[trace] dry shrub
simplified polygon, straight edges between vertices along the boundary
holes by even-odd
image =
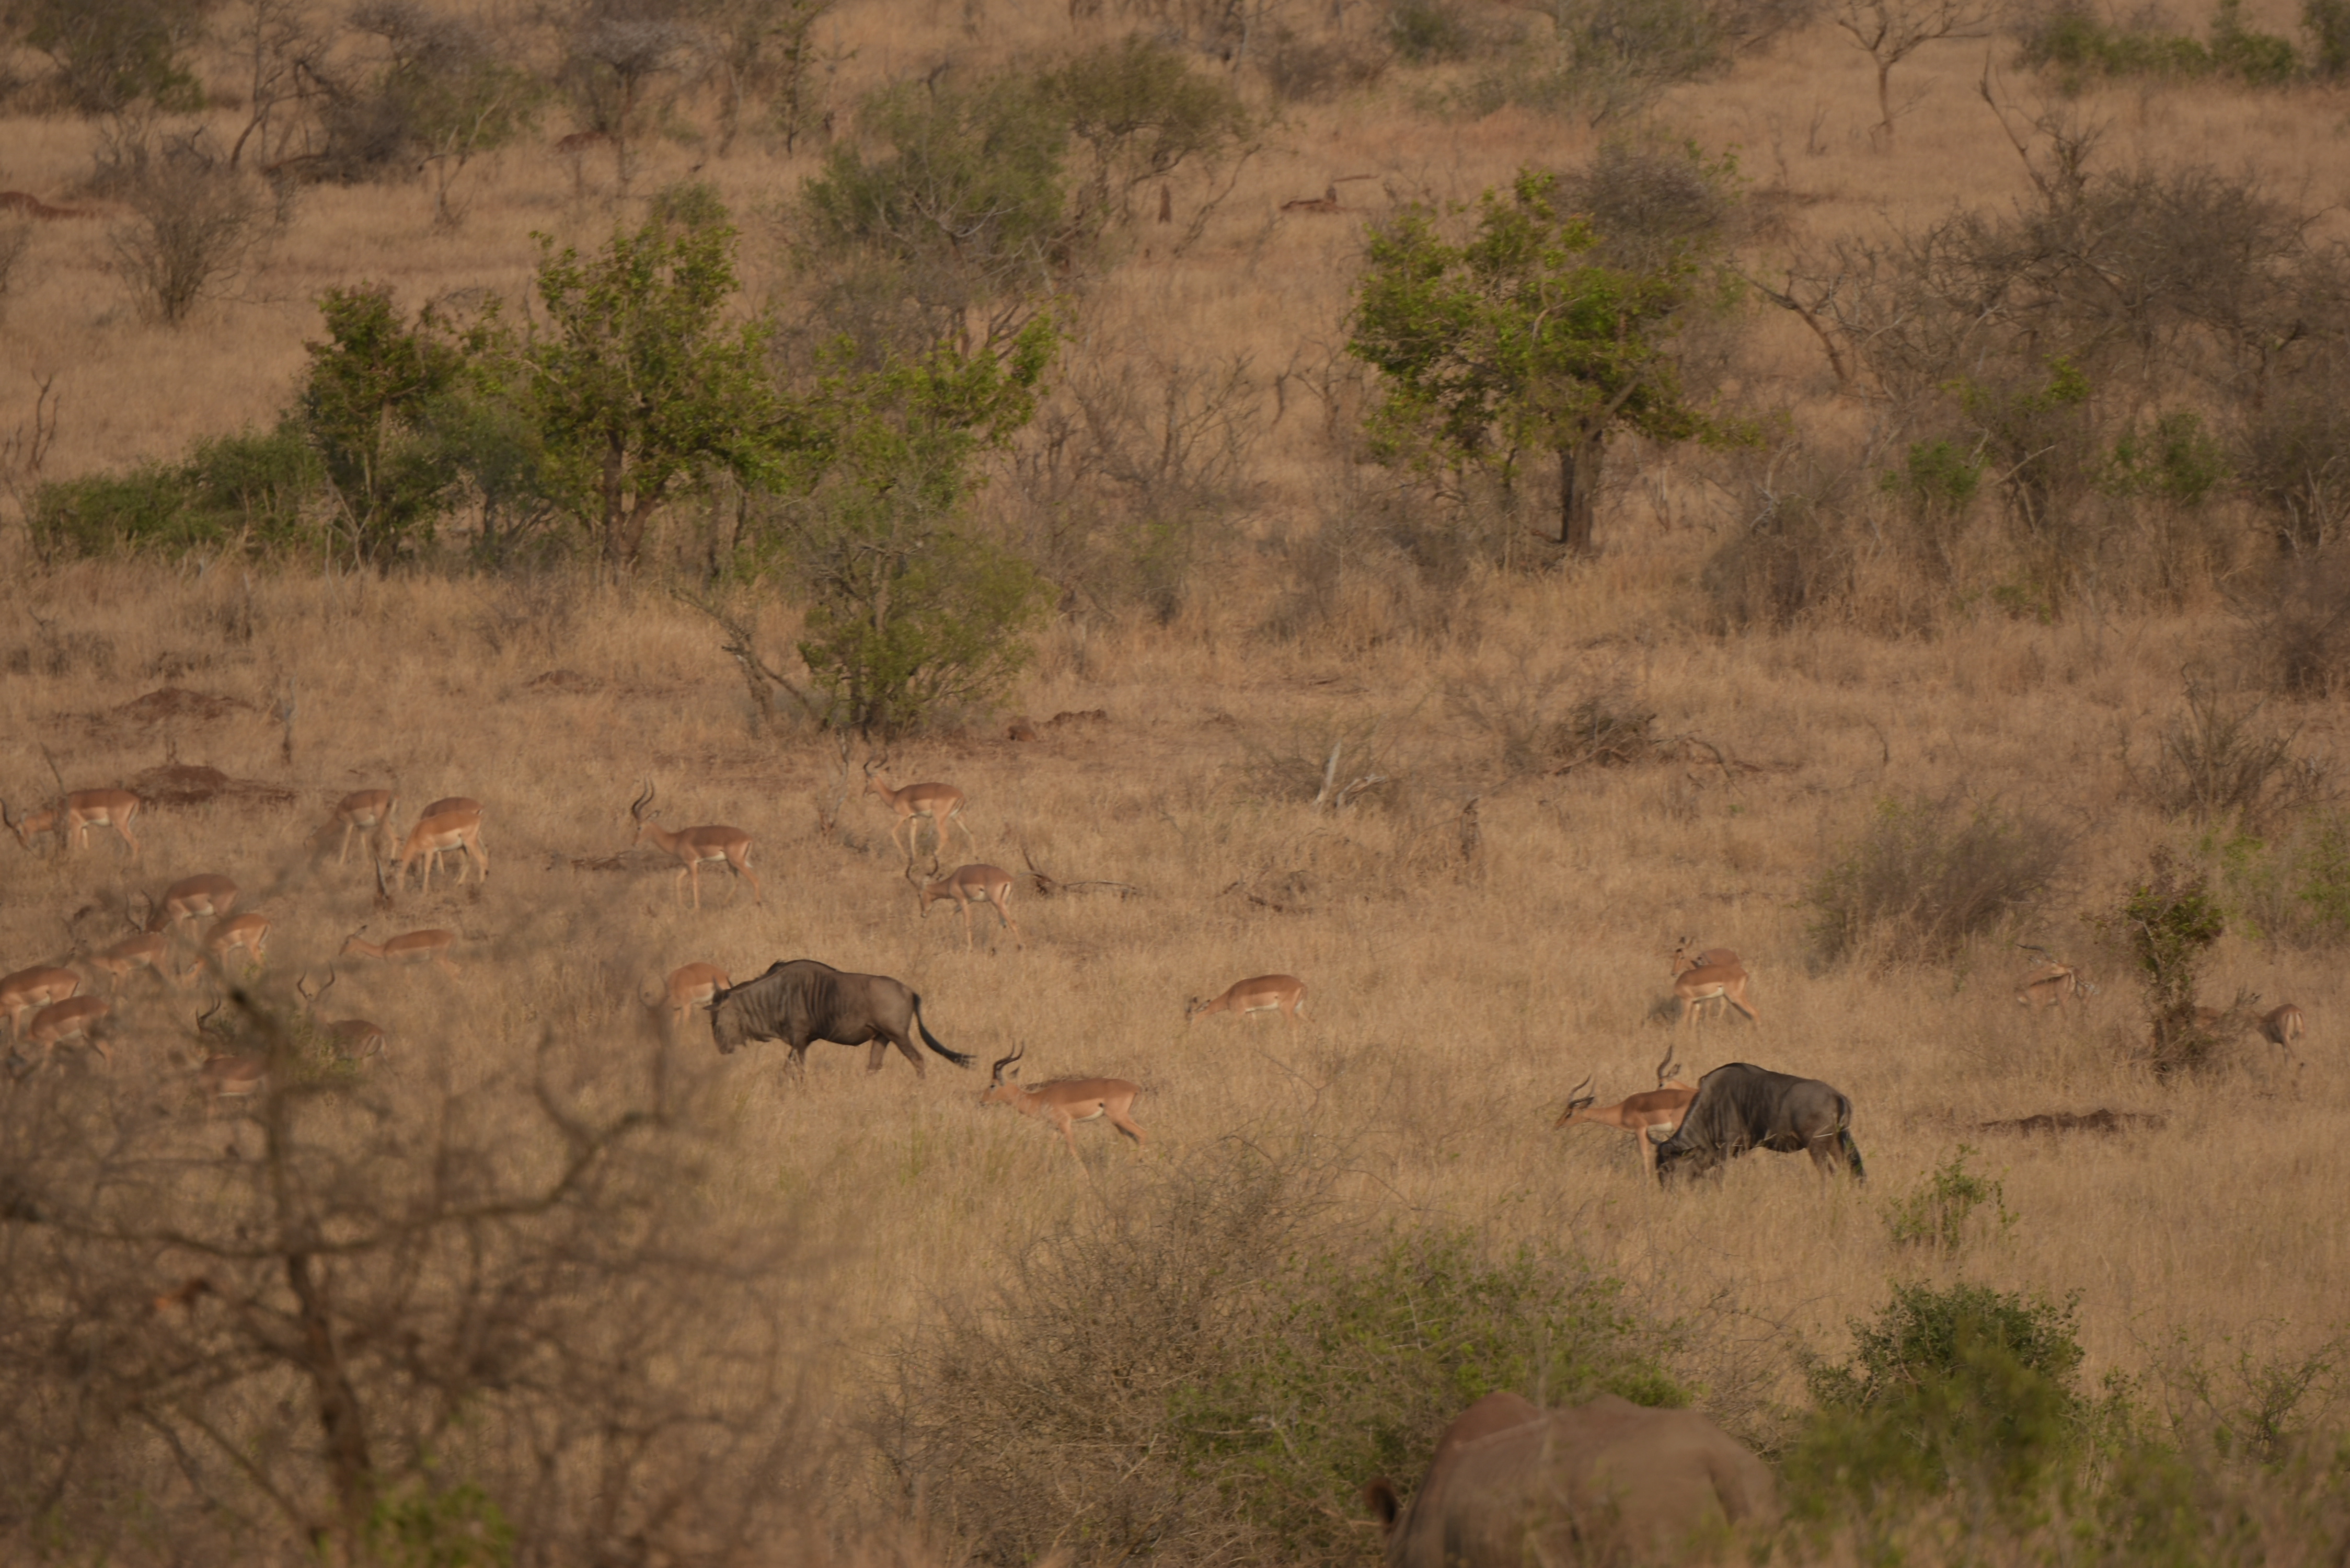
[[[263,204],[257,185],[211,152],[199,138],[176,140],[130,174],[124,195],[135,220],[116,229],[110,239],[119,265],[140,296],[142,307],[168,325],[182,322],[199,301],[238,277],[259,238]]]
[[[1861,504],[1854,471],[1792,441],[1773,452],[1750,456],[1737,484],[1744,521],[1703,565],[1700,580],[1723,623],[1739,628],[1782,626],[1850,605],[1856,585],[1858,549],[1848,520]]]
[[[1276,30],[1271,43],[1258,54],[1258,64],[1277,97],[1287,103],[1317,101],[1376,85],[1386,73],[1391,60],[1388,51],[1374,43],[1336,32],[1313,37],[1284,27]]]
[[[2334,792],[2329,761],[2295,753],[2300,725],[2281,726],[2264,719],[2264,701],[2230,701],[2201,680],[2189,680],[2185,705],[2162,731],[2155,765],[2137,776],[2141,788],[2165,814],[2205,822],[2232,818],[2250,826],[2332,797]]]
[[[1562,773],[1579,766],[1624,766],[1656,760],[1665,742],[1655,732],[1657,714],[1622,677],[1588,680],[1563,668],[1537,672],[1523,653],[1507,671],[1459,678],[1447,683],[1445,695],[1450,710],[1493,742],[1502,767],[1513,773]]]
[[[1956,799],[1883,800],[1870,826],[1817,878],[1807,899],[1814,912],[1809,932],[1821,956],[1828,961],[1948,961],[1977,938],[1991,935],[2026,917],[2054,888],[2070,856],[2071,839],[2057,825],[2033,815],[2009,813],[1994,803],[1970,807]]]
[[[2235,594],[2231,607],[2238,622],[2240,659],[2246,671],[2261,685],[2291,697],[2314,700],[2334,694],[2350,676],[2350,547],[2337,545],[2305,556],[2281,561]]]

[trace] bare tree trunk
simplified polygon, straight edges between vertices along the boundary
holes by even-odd
[[[1880,56],[1877,60],[1877,94],[1880,109],[1880,128],[1887,150],[1890,151],[1895,134],[1893,112],[1890,106],[1889,87],[1889,76],[1894,61],[1890,58]]]
[[[1594,506],[1601,469],[1603,439],[1588,436],[1578,443],[1561,446],[1557,452],[1560,466],[1561,532],[1557,543],[1579,556],[1593,554]]]

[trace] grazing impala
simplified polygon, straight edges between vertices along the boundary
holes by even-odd
[[[924,919],[933,903],[951,900],[959,907],[965,930],[967,950],[972,948],[972,905],[977,903],[993,907],[1003,926],[1011,930],[1018,946],[1024,950],[1024,936],[1008,911],[1008,897],[1014,880],[1010,873],[992,865],[966,865],[941,880],[919,885],[921,915]]]
[[[328,981],[315,995],[307,990],[305,977],[296,979],[296,989],[307,1003],[313,1020],[329,1044],[334,1054],[340,1060],[358,1060],[383,1054],[388,1039],[387,1032],[378,1023],[358,1019],[328,1022],[317,1019],[317,1005],[338,980],[338,975],[331,964]]]
[[[429,893],[431,877],[442,852],[462,848],[466,856],[466,867],[461,868],[460,880],[463,880],[466,869],[478,869],[482,880],[486,881],[487,857],[479,839],[484,815],[480,807],[475,807],[424,815],[408,835],[398,859],[394,880],[404,888],[408,867],[419,859],[423,860],[422,888]]]
[[[218,919],[230,915],[240,893],[237,885],[224,876],[207,874],[185,878],[166,888],[161,905],[151,909],[145,929],[151,933],[202,917]]]
[[[5,803],[0,801],[0,821],[15,832],[22,846],[31,848],[31,835],[57,830],[68,849],[86,848],[90,826],[109,826],[119,835],[135,859],[140,849],[129,826],[142,806],[139,796],[126,790],[110,789],[70,793],[60,806],[28,814],[21,818],[9,818]]]
[[[345,864],[353,836],[364,833],[370,843],[380,829],[389,826],[397,798],[391,791],[369,790],[346,794],[335,806],[326,830],[329,832],[338,824],[345,829],[337,865]]]
[[[171,937],[160,932],[140,932],[94,954],[89,961],[109,975],[109,990],[119,992],[121,984],[133,971],[143,968],[171,983],[182,983],[182,977],[172,973],[167,963],[171,950]]]
[[[893,842],[899,842],[908,866],[911,865],[923,820],[931,822],[934,837],[933,866],[937,864],[946,846],[949,824],[962,832],[969,850],[975,853],[975,841],[962,815],[967,799],[960,788],[942,783],[925,783],[904,785],[893,790],[879,776],[878,770],[886,760],[866,762],[867,791],[880,797],[897,815],[891,831]]]
[[[243,949],[255,969],[265,961],[266,944],[271,924],[269,917],[259,913],[248,913],[215,922],[206,933],[201,944],[205,959],[222,973],[225,973],[229,955]]]
[[[709,1004],[719,991],[732,988],[733,983],[726,971],[714,964],[704,962],[691,962],[678,967],[668,975],[666,982],[668,1003],[676,1012],[676,1022],[681,1028],[688,1022],[693,1006]]]
[[[1676,953],[1674,988],[1680,1023],[1685,1026],[1695,1018],[1699,1006],[1715,1001],[1725,1002],[1759,1024],[1759,1016],[1745,998],[1748,976],[1742,964],[1711,965],[1694,963],[1685,952]]]
[[[2304,1020],[2302,1010],[2287,1002],[2262,1016],[2258,1029],[2263,1038],[2291,1054],[2304,1031]]]
[[[21,1033],[25,1014],[78,995],[81,982],[79,975],[71,970],[55,967],[36,967],[0,978],[0,1012],[7,1012],[12,1033]]]
[[[1293,1027],[1304,1022],[1301,1009],[1307,991],[1304,981],[1284,973],[1256,977],[1237,982],[1213,1000],[1203,1002],[1194,996],[1184,1009],[1187,1027],[1198,1017],[1227,1011],[1245,1020],[1257,1012],[1286,1012]]]
[[[1696,1096],[1696,1086],[1672,1076],[1671,1051],[1657,1067],[1659,1087],[1654,1091],[1634,1095],[1612,1106],[1595,1108],[1596,1095],[1585,1093],[1591,1082],[1589,1075],[1571,1091],[1567,1106],[1554,1126],[1559,1129],[1578,1122],[1614,1127],[1635,1134],[1648,1176],[1654,1177],[1657,1134],[1669,1138]]]
[[[458,973],[459,968],[447,956],[456,939],[454,932],[442,929],[423,929],[395,936],[380,944],[363,940],[364,926],[348,937],[340,951],[401,963],[431,962],[450,974]]]
[[[979,1097],[982,1106],[996,1103],[1010,1104],[1025,1116],[1044,1117],[1059,1128],[1074,1158],[1080,1158],[1074,1138],[1075,1123],[1107,1118],[1122,1135],[1133,1138],[1139,1157],[1148,1144],[1144,1132],[1129,1116],[1130,1106],[1140,1092],[1137,1085],[1122,1080],[1098,1078],[1054,1080],[1029,1089],[1018,1085],[1016,1064],[1024,1054],[1024,1047],[994,1063],[991,1087]]]
[[[699,878],[702,867],[708,862],[724,862],[752,887],[755,904],[764,902],[759,883],[748,866],[754,841],[749,834],[733,826],[712,826],[671,830],[661,827],[650,809],[657,792],[648,782],[629,809],[637,826],[636,843],[640,845],[649,840],[683,863],[676,882],[677,896],[682,899],[688,879],[692,882],[694,909],[701,909]]]
[[[29,1044],[42,1052],[39,1066],[47,1064],[57,1044],[76,1041],[96,1051],[110,1068],[110,1054],[96,1032],[96,1026],[111,1012],[106,1001],[94,997],[76,997],[48,1005],[34,1014],[25,1035]]]

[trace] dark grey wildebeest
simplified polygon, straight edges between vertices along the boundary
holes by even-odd
[[[778,961],[755,979],[715,992],[710,1002],[714,1040],[721,1054],[731,1054],[748,1040],[780,1040],[790,1047],[789,1067],[804,1072],[806,1047],[817,1039],[853,1046],[871,1042],[867,1072],[879,1072],[888,1045],[895,1044],[922,1076],[926,1067],[912,1041],[916,1032],[930,1049],[958,1066],[972,1066],[972,1057],[948,1049],[933,1036],[920,1018],[920,997],[902,982],[886,976],[844,972],[814,960]]]
[[[1845,1095],[1824,1082],[1766,1070],[1749,1064],[1734,1063],[1705,1074],[1676,1132],[1657,1147],[1657,1173],[1660,1182],[1669,1182],[1676,1173],[1702,1174],[1718,1171],[1727,1161],[1758,1147],[1778,1152],[1806,1152],[1823,1175],[1843,1167],[1857,1180],[1866,1179],[1862,1158],[1850,1131],[1853,1106]]]

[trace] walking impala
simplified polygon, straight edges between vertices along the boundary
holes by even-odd
[[[418,859],[423,859],[422,889],[429,893],[431,877],[442,852],[462,848],[468,859],[459,874],[462,884],[467,869],[478,869],[482,880],[486,882],[487,857],[479,840],[484,812],[477,806],[426,814],[409,833],[398,859],[394,880],[403,888],[409,867]]]
[[[913,784],[891,789],[877,774],[885,760],[866,762],[867,790],[885,801],[897,815],[890,833],[894,843],[899,841],[900,833],[907,835],[899,846],[910,867],[923,819],[931,822],[934,836],[933,867],[937,865],[947,845],[947,827],[951,824],[963,834],[968,848],[975,854],[975,841],[962,816],[967,797],[957,786],[941,783]]]
[[[397,797],[391,791],[369,790],[348,794],[334,807],[325,831],[331,832],[336,825],[340,824],[344,830],[338,865],[345,864],[354,834],[367,834],[369,843],[380,830],[389,826]]]
[[[35,1013],[25,1033],[28,1044],[41,1052],[39,1065],[46,1065],[53,1057],[57,1044],[76,1041],[96,1051],[110,1069],[110,1054],[96,1033],[96,1026],[111,1012],[108,1002],[95,997],[76,997],[49,1005]]]
[[[364,926],[348,937],[340,951],[344,954],[353,953],[399,963],[432,962],[448,973],[456,974],[459,969],[447,956],[456,939],[454,932],[442,929],[423,929],[395,936],[380,944],[363,940]]]
[[[980,1105],[1010,1104],[1024,1116],[1045,1117],[1060,1130],[1074,1158],[1080,1158],[1074,1138],[1074,1126],[1078,1122],[1107,1118],[1122,1135],[1133,1138],[1139,1157],[1148,1144],[1144,1131],[1129,1116],[1130,1106],[1140,1092],[1138,1085],[1124,1080],[1098,1078],[1053,1080],[1030,1089],[1018,1085],[1016,1064],[1024,1054],[1024,1047],[993,1064],[991,1087],[980,1096]]]
[[[1578,1122],[1612,1127],[1635,1134],[1648,1176],[1654,1177],[1656,1168],[1656,1141],[1651,1133],[1660,1130],[1669,1138],[1695,1098],[1697,1088],[1673,1075],[1670,1050],[1657,1066],[1658,1089],[1631,1096],[1613,1106],[1594,1108],[1596,1096],[1584,1093],[1593,1080],[1588,1076],[1571,1091],[1567,1106],[1554,1126],[1560,1129]]]
[[[701,909],[699,876],[703,863],[724,862],[751,886],[755,903],[764,904],[759,883],[748,866],[754,841],[748,832],[730,826],[713,826],[671,830],[661,827],[650,810],[657,793],[649,781],[629,808],[637,826],[636,844],[650,841],[684,863],[676,882],[677,896],[682,899],[687,880],[691,879],[694,909]]]
[[[25,1014],[76,996],[82,983],[79,975],[70,969],[46,966],[28,969],[0,979],[0,1011],[7,1013],[12,1033],[21,1033]]]
[[[940,881],[918,884],[921,914],[924,919],[933,903],[951,900],[958,906],[965,929],[967,951],[972,947],[972,908],[973,902],[993,907],[1003,926],[1011,930],[1018,946],[1024,950],[1024,936],[1008,911],[1008,897],[1014,880],[1009,872],[991,865],[966,865]]]
[[[1301,1010],[1307,991],[1304,982],[1293,976],[1274,973],[1236,982],[1219,996],[1205,1002],[1195,997],[1189,1001],[1184,1012],[1187,1028],[1196,1018],[1226,1011],[1244,1019],[1258,1012],[1286,1012],[1293,1027],[1304,1022]]]
[[[1675,953],[1675,991],[1680,1024],[1686,1025],[1692,1022],[1700,1004],[1716,1001],[1725,1002],[1759,1025],[1759,1015],[1745,998],[1748,976],[1742,964],[1697,964],[1683,950]]]
[[[129,826],[143,804],[134,793],[118,789],[71,792],[59,806],[11,819],[4,802],[0,802],[0,822],[15,832],[24,848],[31,849],[31,835],[57,830],[65,846],[70,849],[86,848],[90,826],[109,826],[119,835],[135,859],[140,849]]]
[[[668,1005],[675,1010],[677,1024],[681,1027],[688,1022],[692,1007],[710,1003],[719,991],[732,988],[733,982],[726,971],[713,963],[691,962],[678,967],[668,975],[666,984]]]
[[[329,1022],[317,1019],[317,1005],[338,981],[338,975],[330,963],[328,982],[315,994],[307,992],[304,977],[297,978],[295,987],[309,1010],[313,1021],[329,1043],[334,1054],[340,1060],[359,1060],[383,1054],[389,1035],[380,1024],[359,1019]]]
[[[167,962],[171,950],[171,938],[161,932],[141,932],[93,954],[91,963],[109,975],[109,991],[119,992],[123,981],[134,970],[144,968],[171,983],[182,983],[183,979],[171,971]]]
[[[2301,1009],[2287,1002],[2262,1016],[2258,1030],[2264,1039],[2283,1050],[2290,1055],[2304,1031],[2304,1019]]]

